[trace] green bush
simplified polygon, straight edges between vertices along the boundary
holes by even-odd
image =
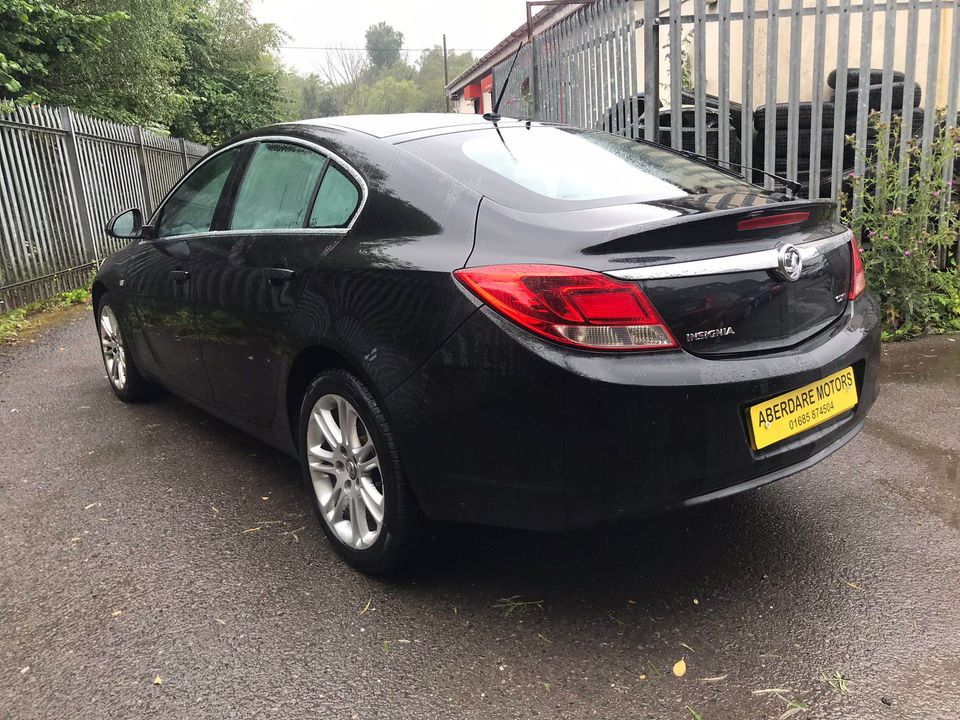
[[[861,240],[863,259],[869,286],[878,297],[882,306],[884,339],[901,339],[925,333],[960,330],[960,275],[957,268],[956,249],[960,227],[960,205],[946,200],[954,180],[945,178],[950,161],[960,148],[960,129],[947,129],[939,116],[929,156],[922,159],[919,141],[910,137],[906,142],[907,153],[900,155],[902,118],[894,117],[891,123],[883,123],[875,112],[869,122],[876,132],[876,139],[866,148],[855,148],[864,160],[865,174],[851,174],[852,198],[842,196],[843,218]],[[854,145],[854,136],[847,139]]]
[[[81,288],[60,293],[50,298],[4,313],[0,313],[0,345],[17,342],[25,332],[29,331],[34,325],[33,321],[36,316],[47,311],[66,308],[78,304],[89,302],[90,298],[90,291],[85,288]]]

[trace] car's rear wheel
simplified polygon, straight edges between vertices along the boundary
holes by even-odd
[[[126,402],[140,402],[149,398],[152,394],[153,386],[141,376],[125,341],[119,320],[108,298],[104,296],[99,303],[96,316],[102,356],[109,383],[117,397]]]
[[[318,376],[307,390],[301,407],[300,422],[301,458],[305,482],[312,497],[321,526],[335,548],[351,565],[367,572],[380,573],[397,570],[410,558],[420,541],[424,522],[404,476],[395,444],[383,413],[370,391],[353,375],[342,370],[334,370]]]

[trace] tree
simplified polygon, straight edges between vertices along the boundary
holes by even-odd
[[[347,112],[382,113],[444,110],[443,55],[439,46],[424,52],[413,67],[402,56],[403,34],[382,21],[366,31],[366,52],[340,48],[328,53],[318,73],[302,76],[284,70],[275,53],[285,35],[274,25],[258,23],[250,12],[249,0],[0,0],[0,110],[8,109],[14,102],[60,104],[106,119],[144,126],[201,142],[218,143],[241,131],[281,120],[328,116]],[[470,53],[449,53],[451,78],[474,62]]]
[[[418,110],[425,112],[442,112],[446,110],[444,81],[443,58],[443,50],[438,45],[423,52],[417,62],[417,71],[416,82],[422,94],[422,102]],[[476,61],[470,52],[460,53],[449,51],[448,56],[448,73],[451,80],[468,68]]]
[[[124,15],[124,21],[111,26],[105,43],[93,53],[75,53],[51,75],[51,103],[68,105],[106,119],[164,130],[178,111],[179,99],[175,83],[184,59],[184,53],[180,30],[185,14],[185,0],[58,0],[59,4],[73,11],[103,16],[116,9]]]
[[[320,73],[332,89],[335,104],[341,111],[349,105],[363,83],[367,70],[367,60],[362,54],[346,49],[341,45],[336,48],[327,52],[325,59],[320,68]]]
[[[260,24],[252,17],[246,0],[0,0],[0,106],[8,106],[14,101],[69,105],[77,110],[113,121],[137,124],[203,142],[219,142],[242,130],[277,121],[283,112],[281,88],[284,72],[275,53],[283,35],[276,26]]]
[[[369,113],[393,113],[408,112],[419,107],[422,101],[422,95],[418,87],[412,80],[398,79],[390,75],[386,75],[356,94],[348,107],[348,112],[352,114]]]
[[[336,96],[333,88],[316,74],[311,74],[304,78],[301,93],[302,100],[301,113],[301,119],[332,116],[342,114],[342,107],[338,105]]]
[[[274,25],[259,23],[251,16],[247,0],[193,0],[181,31],[184,41],[185,61],[177,82],[177,88],[183,97],[182,109],[170,125],[171,133],[203,142],[218,143],[239,132],[277,121],[283,112],[281,85],[285,72],[274,54],[284,34]]]
[[[89,56],[97,52],[107,41],[112,27],[128,19],[125,13],[113,12],[102,15],[73,12],[43,1],[23,0],[0,0],[0,110],[9,110],[13,105],[55,100],[58,94],[59,70],[68,63],[74,55]]]
[[[401,50],[403,43],[403,33],[395,30],[385,22],[382,21],[369,27],[365,33],[367,54],[372,69],[378,73],[399,63],[401,59]]]
[[[343,107],[338,103],[339,97],[334,87],[314,72],[304,77],[293,72],[287,72],[283,79],[283,87],[284,105],[283,118],[289,120],[299,120],[320,117],[326,117],[339,115],[343,113]]]

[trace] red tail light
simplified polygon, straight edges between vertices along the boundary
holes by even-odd
[[[528,264],[490,266],[457,270],[453,276],[493,309],[525,328],[557,342],[587,349],[616,351],[677,348],[677,343],[654,307],[635,283],[618,280],[596,272],[561,266]]]
[[[849,300],[854,300],[862,294],[866,288],[866,278],[859,243],[855,235],[851,235],[851,242],[852,262],[851,271],[851,284],[848,296]]]
[[[797,212],[781,213],[766,215],[740,220],[737,225],[738,231],[746,231],[792,225],[806,222],[809,218],[810,212],[801,211]]]

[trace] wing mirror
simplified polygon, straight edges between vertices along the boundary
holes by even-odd
[[[132,208],[121,212],[112,218],[107,224],[105,229],[108,235],[114,238],[123,239],[139,239],[145,237],[143,219],[141,210],[137,208]]]

